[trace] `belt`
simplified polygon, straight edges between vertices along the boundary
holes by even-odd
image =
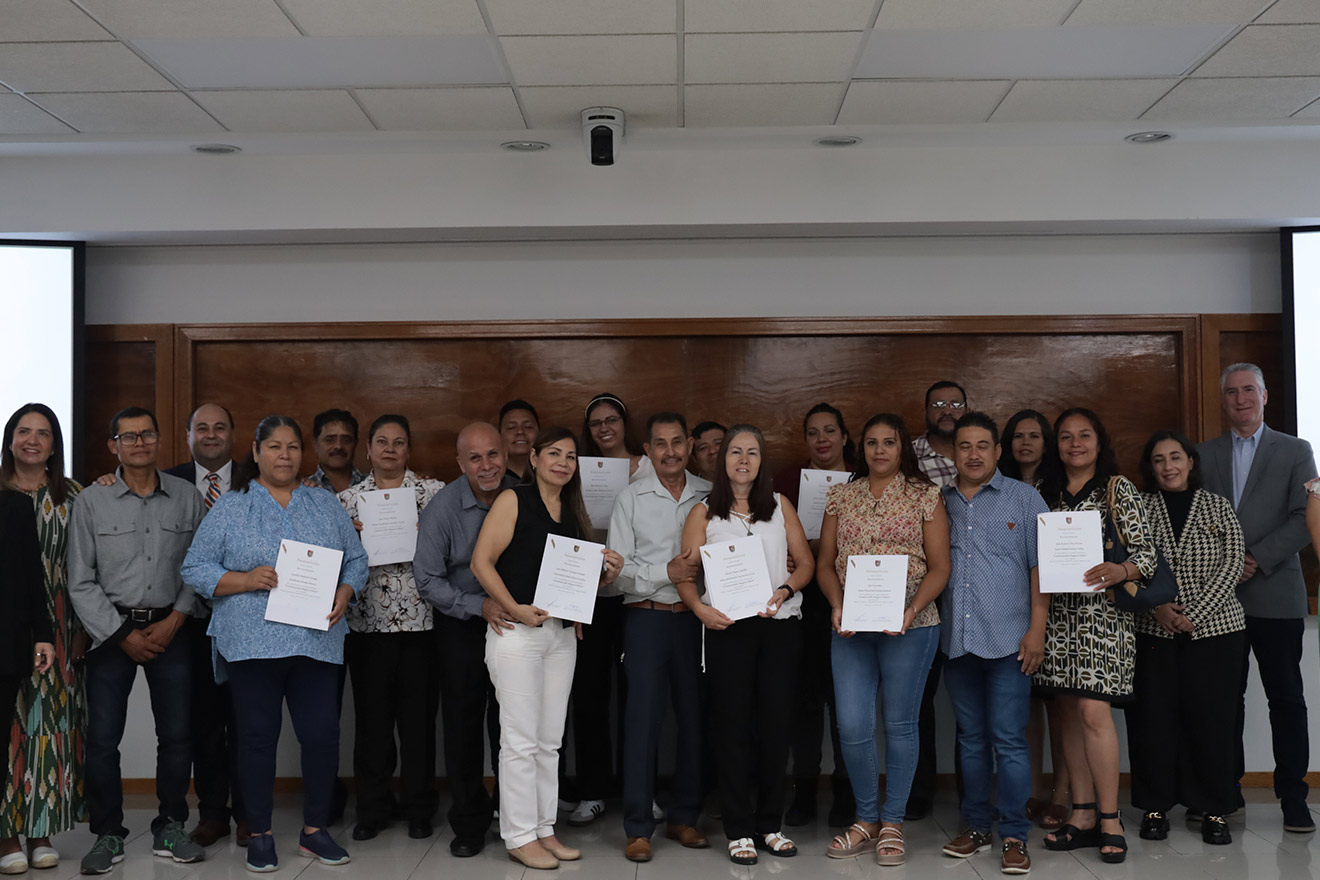
[[[172,606],[168,606],[156,608],[129,608],[115,605],[116,611],[121,614],[126,616],[129,622],[136,624],[150,624],[164,619],[174,610]]]
[[[628,604],[627,608],[637,609],[666,611],[675,613],[690,612],[689,606],[681,602],[671,604],[649,600],[642,601]]]

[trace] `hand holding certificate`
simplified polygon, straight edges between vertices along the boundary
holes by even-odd
[[[418,530],[417,491],[409,486],[361,493],[357,503],[358,518],[362,525],[360,536],[368,557],[368,565],[373,566],[412,561],[415,554]]]
[[[626,458],[609,458],[584,456],[578,458],[578,469],[581,479],[583,503],[595,529],[608,529],[615,499],[628,485],[630,474],[630,460]]]
[[[585,624],[591,624],[604,561],[605,545],[548,534],[533,600],[534,605],[552,617]]]
[[[1096,510],[1050,512],[1037,515],[1039,580],[1041,593],[1092,593],[1094,588],[1085,582],[1086,571],[1105,561],[1102,547],[1103,525],[1100,512]]]
[[[844,598],[842,610],[841,629],[844,633],[859,632],[880,632],[897,633],[903,630],[906,601],[909,557],[905,555],[869,555],[865,556],[849,556],[845,571]]]
[[[832,471],[804,468],[800,473],[798,506],[797,511],[807,538],[811,540],[819,540],[826,504],[826,497],[828,490],[849,480],[849,473],[841,471]]]
[[[701,548],[701,558],[705,575],[706,588],[713,607],[734,621],[755,616],[764,611],[774,596],[775,585],[771,584],[761,539],[754,535],[718,544],[707,544]]]
[[[334,605],[343,555],[341,551],[285,539],[281,541],[275,569],[278,585],[269,592],[265,616],[265,620],[325,631],[331,627],[328,618]]]

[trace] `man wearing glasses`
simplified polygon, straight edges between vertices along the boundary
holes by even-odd
[[[108,446],[120,462],[112,486],[92,485],[83,492],[72,512],[68,561],[71,602],[94,644],[86,659],[86,684],[89,714],[86,759],[86,790],[91,830],[98,840],[81,864],[83,874],[106,873],[123,858],[125,836],[119,745],[124,733],[130,694],[140,665],[146,674],[158,740],[156,786],[160,803],[157,817],[151,822],[153,853],[182,863],[201,861],[206,853],[183,829],[189,812],[186,798],[191,775],[190,699],[191,667],[187,633],[182,627],[193,609],[194,593],[183,584],[179,568],[205,510],[201,496],[191,482],[162,473],[156,466],[160,435],[156,417],[147,409],[128,407],[111,418]]]
[[[956,422],[966,411],[967,404],[965,390],[956,382],[944,380],[934,383],[927,391],[925,397],[925,413],[926,433],[915,437],[912,445],[917,456],[920,469],[933,482],[941,488],[955,481],[957,477],[957,470],[953,460],[955,428]]]

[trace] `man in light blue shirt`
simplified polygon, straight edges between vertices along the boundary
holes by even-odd
[[[1026,734],[1032,674],[1043,659],[1049,596],[1040,592],[1037,571],[1036,516],[1049,508],[1037,491],[1024,483],[1005,477],[995,469],[1000,451],[997,425],[987,415],[971,412],[958,419],[953,442],[957,479],[942,489],[950,525],[952,569],[949,584],[941,599],[941,647],[947,656],[945,679],[956,717],[965,792],[962,807],[967,829],[943,847],[944,854],[964,859],[991,847],[990,827],[996,814],[989,803],[997,764],[999,833],[1002,841],[1001,869],[1007,873],[1026,873],[1031,867],[1026,845],[1030,823],[1024,812],[1032,782]]]

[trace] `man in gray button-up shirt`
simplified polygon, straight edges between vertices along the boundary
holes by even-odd
[[[119,747],[127,716],[129,697],[140,665],[147,676],[158,738],[157,787],[160,797],[159,815],[152,821],[153,850],[182,862],[200,861],[205,852],[182,829],[188,814],[186,796],[191,774],[190,722],[190,653],[182,626],[193,607],[194,593],[181,582],[180,567],[205,508],[193,484],[156,469],[159,429],[153,413],[131,406],[112,418],[109,447],[121,461],[113,486],[89,485],[73,507],[68,561],[71,602],[95,645],[86,657],[89,718],[86,766],[86,788],[91,829],[99,841],[83,862],[84,874],[108,871],[125,838]]]

